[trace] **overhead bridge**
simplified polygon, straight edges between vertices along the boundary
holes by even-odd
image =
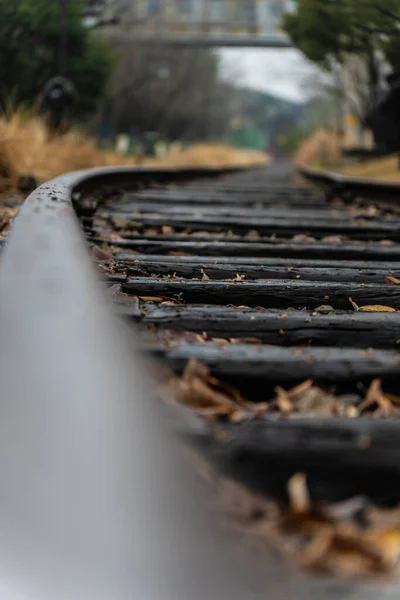
[[[173,33],[161,34],[145,34],[123,35],[116,29],[107,31],[107,36],[109,39],[116,38],[120,41],[125,38],[128,41],[134,41],[142,44],[151,45],[163,44],[173,47],[229,47],[233,48],[238,47],[281,48],[291,48],[293,47],[290,41],[287,37],[281,36],[263,35],[259,36],[232,34],[191,34],[187,33],[183,34]]]
[[[146,44],[166,43],[172,46],[199,47],[255,47],[288,48],[293,46],[281,27],[281,20],[291,7],[287,0],[216,0],[212,2],[204,0],[171,0],[167,3],[156,0],[127,0],[121,3],[114,0],[104,2],[98,1],[88,5],[85,19],[88,26],[102,31],[107,38],[125,39]]]

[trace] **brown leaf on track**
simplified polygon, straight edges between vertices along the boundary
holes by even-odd
[[[229,337],[229,343],[233,344],[233,345],[237,344],[246,343],[257,343],[255,344],[261,343],[260,340],[259,340],[255,338],[235,338],[231,337],[230,339]]]
[[[158,228],[154,228],[155,227],[151,228],[147,228],[144,230],[144,234],[147,235],[158,235],[160,234],[160,230]]]
[[[281,388],[276,388],[276,398],[271,404],[271,408],[277,408],[283,416],[289,416],[293,414],[311,414],[323,417],[331,416],[342,413],[347,415],[347,411],[342,410],[342,405],[334,395],[315,385],[312,380],[308,380],[288,391]]]
[[[193,255],[190,253],[185,252],[181,251],[170,251],[169,250],[168,255],[173,256],[178,256],[176,257],[182,256],[182,257],[186,256],[188,257]]]
[[[245,237],[250,238],[259,238],[261,237],[259,232],[256,230],[250,230],[246,233]]]
[[[389,399],[393,406],[400,407],[400,396],[394,394],[388,393],[384,395]]]
[[[375,379],[371,384],[368,390],[365,400],[361,404],[359,407],[360,414],[364,412],[372,407],[376,407],[381,415],[385,417],[390,417],[393,412],[393,405],[389,398],[385,396],[382,390],[381,383],[382,383],[380,379]]]
[[[398,562],[400,558],[400,526],[397,527],[374,533],[370,536],[372,541],[379,549],[381,551],[385,561],[390,566],[395,566]]]
[[[392,307],[383,305],[371,305],[369,306],[365,306],[359,307],[359,311],[362,312],[399,312],[398,310]]]
[[[210,375],[208,367],[192,359],[187,365],[182,376],[172,378],[172,393],[178,401],[192,407],[202,415],[206,417],[228,417],[230,421],[237,422],[263,415],[269,411],[269,404],[249,402],[243,398],[238,390],[234,387],[229,385]]]
[[[386,276],[384,281],[385,281],[386,284],[391,285],[396,284],[400,284],[400,280],[392,276]]]
[[[355,579],[362,577],[374,577],[387,575],[394,564],[388,565],[388,557],[392,558],[396,551],[386,549],[383,542],[378,541],[366,531],[350,521],[341,522],[325,515],[317,510],[311,508],[304,512],[287,512],[282,514],[273,527],[273,535],[271,539],[279,549],[293,558],[297,564],[314,571],[333,574],[343,578]],[[395,543],[395,536],[391,539]]]
[[[205,416],[225,416],[230,418],[241,417],[243,412],[243,408],[240,404],[244,405],[244,401],[236,390],[220,382],[215,378],[211,377],[208,368],[194,360],[190,360],[181,378],[175,378],[174,383],[174,390],[176,399],[186,405],[191,406]]]
[[[287,487],[291,510],[295,513],[300,514],[306,514],[310,509],[311,504],[306,481],[306,477],[304,473],[296,473],[289,481]]]
[[[312,387],[314,383],[312,379],[309,379],[295,387],[290,390],[289,390],[288,394],[289,398],[295,398],[300,394],[306,391]]]
[[[334,531],[331,544],[327,552],[322,558],[320,562],[315,564],[316,568],[326,570],[343,578],[358,578],[363,577],[368,578],[382,576],[387,574],[388,570],[381,552],[378,547],[363,536],[361,532],[354,531],[354,533],[346,532]]]
[[[114,255],[112,251],[108,249],[102,248],[98,246],[93,246],[92,251],[92,258],[97,261],[107,261],[114,260]]]
[[[108,238],[113,241],[122,241],[125,239],[122,236],[114,232],[108,234]]]
[[[208,276],[203,268],[201,270],[202,277],[202,281],[208,281],[210,280],[209,276]]]
[[[311,413],[323,417],[327,417],[335,415],[340,406],[335,396],[316,386],[314,386],[298,395],[294,402],[297,412],[304,413]]]
[[[359,306],[351,299],[353,298],[349,298],[349,302],[350,302],[355,311],[359,311]]]
[[[214,343],[222,345],[226,345],[230,343],[229,342],[228,340],[224,338],[220,338],[212,337],[211,340]]]
[[[337,236],[333,235],[331,236],[326,236],[322,238],[321,237],[321,242],[326,243],[340,244],[343,242],[343,238],[341,236]]]
[[[234,343],[253,344],[258,345],[262,344],[262,342],[259,338],[253,337],[246,337],[242,338],[230,338],[230,342]]]
[[[177,399],[187,405],[191,406],[205,414],[204,410],[208,416],[224,415],[225,416],[232,416],[236,409],[230,398],[214,390],[198,377],[194,375],[189,382],[181,381],[177,390]]]
[[[207,336],[204,337],[204,334],[196,334],[196,338],[197,342],[204,344],[205,344],[207,340]]]
[[[165,302],[171,303],[171,305],[180,305],[180,303],[172,298],[168,297],[160,296],[138,296],[141,301],[151,303],[157,304],[161,304]]]
[[[277,387],[276,389],[277,401],[276,399],[277,405],[280,411],[284,416],[288,416],[294,412],[294,406],[288,394],[283,388]]]
[[[392,307],[383,305],[374,305],[358,306],[350,297],[349,300],[353,307],[355,311],[362,312],[399,312],[398,310]]]
[[[244,280],[246,276],[244,275],[245,274],[241,275],[238,273],[237,273],[235,278],[234,281],[242,281]]]
[[[128,267],[129,276],[132,277],[151,277],[151,274],[145,269],[137,265],[133,265],[133,266]]]

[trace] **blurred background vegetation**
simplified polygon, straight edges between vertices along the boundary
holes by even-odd
[[[376,106],[387,89],[388,75],[400,72],[400,0],[295,0],[281,23],[293,45],[317,68],[304,82],[304,93],[297,99],[289,99],[240,84],[240,71],[228,76],[222,67],[219,51],[210,48],[174,47],[165,43],[143,44],[133,36],[119,34],[108,36],[104,27],[91,29],[88,25],[87,9],[101,0],[0,0],[0,110],[4,114],[23,109],[34,110],[45,82],[59,73],[60,55],[60,7],[65,6],[65,26],[68,40],[67,74],[77,88],[78,98],[71,119],[89,134],[100,138],[104,149],[115,148],[126,154],[154,154],[156,148],[185,146],[199,142],[222,143],[277,155],[292,155],[315,130],[330,131],[345,144],[346,128],[352,130],[352,143],[363,141],[366,119],[372,107]]]
[[[230,78],[222,75],[220,55],[210,48],[174,48],[166,44],[142,45],[133,40],[121,41],[116,35],[110,40],[99,30],[89,30],[82,14],[88,2],[69,0],[65,3],[68,44],[67,76],[73,81],[78,93],[78,101],[74,107],[73,120],[93,135],[99,136],[105,148],[114,147],[119,136],[126,137],[119,147],[125,151],[152,153],[156,142],[188,144],[201,141],[222,142],[243,148],[280,153],[292,152],[299,143],[318,122],[318,112],[305,106],[303,102],[290,101],[271,94],[246,88],[237,84],[238,74]],[[41,91],[48,80],[59,73],[60,0],[0,0],[0,111],[6,112],[37,107]]]

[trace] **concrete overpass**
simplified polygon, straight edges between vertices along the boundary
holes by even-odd
[[[102,29],[107,37],[136,41],[145,44],[167,43],[172,46],[219,47],[261,47],[284,48],[291,47],[291,43],[280,27],[280,22],[285,13],[291,9],[292,0],[84,0],[86,4],[86,21],[88,26]]]

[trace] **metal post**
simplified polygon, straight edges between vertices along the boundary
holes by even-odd
[[[60,75],[65,76],[67,72],[67,61],[68,31],[67,4],[68,0],[59,0],[59,44],[58,69]]]

